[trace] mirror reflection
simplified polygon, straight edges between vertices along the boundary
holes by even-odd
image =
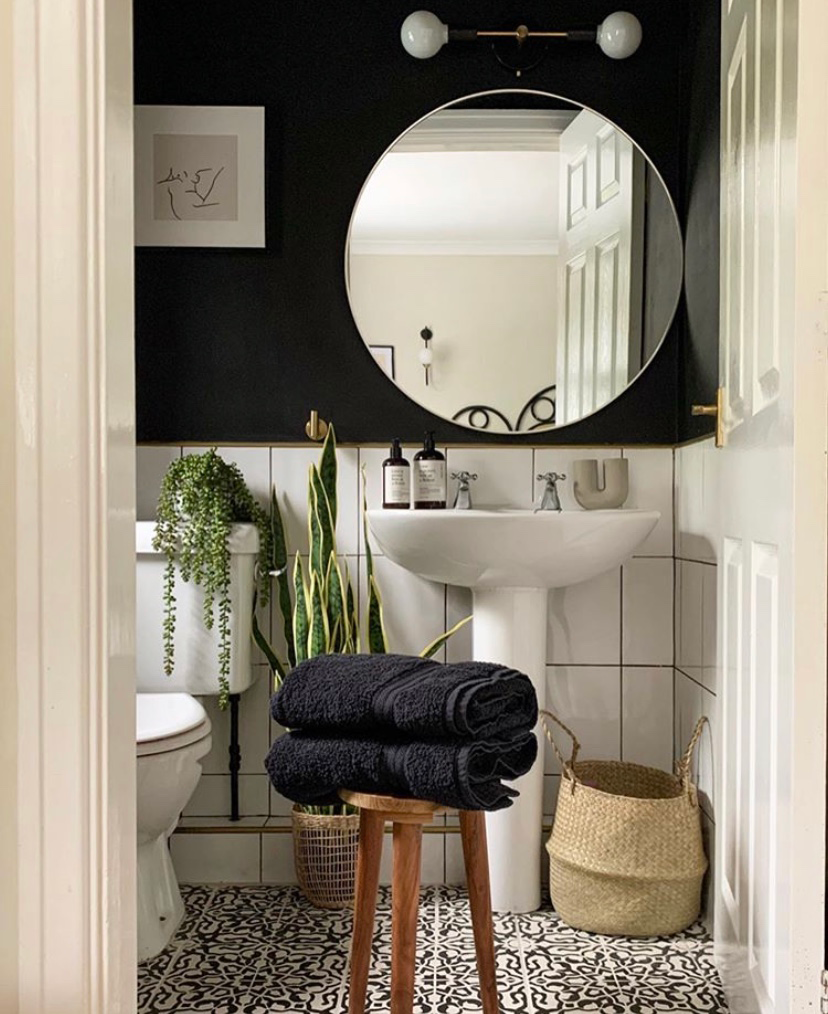
[[[673,205],[661,178],[638,147],[612,123],[591,111],[554,97],[525,92],[498,92],[466,100],[435,112],[405,133],[377,163],[357,202],[349,233],[346,264],[350,303],[359,331],[380,366],[408,396],[435,414],[467,426],[495,432],[524,432],[577,421],[616,398],[642,370],[663,340],[674,314],[681,285],[682,253],[680,232]]]

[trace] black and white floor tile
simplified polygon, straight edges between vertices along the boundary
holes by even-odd
[[[138,1014],[276,1014],[346,1014],[351,912],[325,912],[311,907],[296,888],[257,886],[235,887],[182,887],[188,914],[172,945],[161,955],[138,967]],[[669,939],[628,940],[587,934],[565,926],[551,910],[524,915],[496,915],[495,922],[499,988],[502,1014],[545,1014],[555,1012],[590,1012],[594,1014],[726,1014],[727,1008],[712,957],[711,941],[700,925]],[[441,886],[425,888],[422,895],[415,1006],[417,1014],[469,1014],[480,1011],[471,925],[465,893],[461,889]],[[384,889],[378,907],[367,1009],[374,1014],[386,1014],[389,1009],[390,931],[390,893]]]

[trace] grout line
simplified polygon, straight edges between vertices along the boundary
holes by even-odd
[[[533,1002],[522,935],[520,929],[520,924],[518,919],[512,914],[511,919],[518,947],[518,953],[522,980],[526,1003],[525,1014],[537,1014],[536,1009]]]

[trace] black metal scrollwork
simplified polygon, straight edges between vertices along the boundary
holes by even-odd
[[[556,420],[556,385],[552,385],[539,391],[528,401],[519,414],[516,425],[512,426],[510,420],[501,412],[491,406],[477,404],[464,407],[452,416],[452,421],[461,421],[465,416],[465,423],[472,428],[484,431],[490,429],[493,415],[503,422],[508,432],[521,432],[532,431],[545,426],[554,425]],[[527,425],[528,418],[534,421]]]

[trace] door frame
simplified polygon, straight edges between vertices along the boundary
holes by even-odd
[[[136,1005],[134,666],[134,547],[135,487],[132,136],[132,16],[130,0],[12,0],[2,26],[13,37],[13,78],[0,79],[13,113],[11,137],[14,183],[13,262],[14,337],[11,352],[16,390],[13,459],[4,459],[2,479],[14,488],[12,567],[0,574],[4,598],[13,593],[16,608],[14,680],[17,694],[16,809],[17,919],[3,963],[16,964],[17,995],[3,997],[2,1010],[29,1014],[62,1010],[98,1014],[132,1014]]]

